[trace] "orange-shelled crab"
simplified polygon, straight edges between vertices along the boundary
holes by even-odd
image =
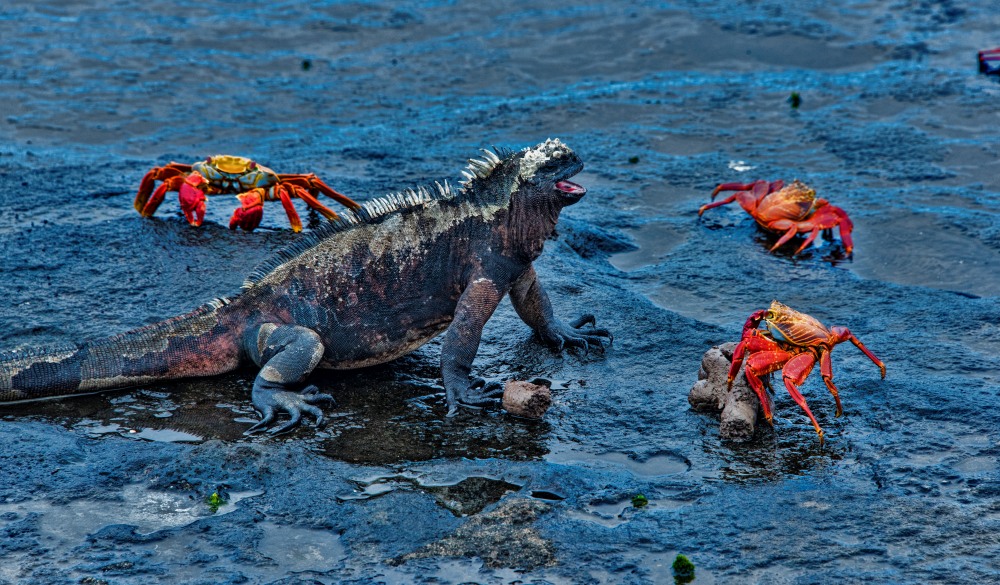
[[[883,380],[886,372],[885,365],[846,328],[838,326],[827,327],[811,316],[794,310],[774,300],[767,310],[759,310],[752,313],[745,323],[741,340],[735,349],[727,380],[730,387],[744,362],[746,379],[758,397],[766,420],[773,425],[773,418],[770,400],[765,390],[770,374],[780,370],[785,387],[793,399],[810,418],[822,445],[824,434],[797,386],[803,384],[818,360],[822,378],[836,402],[836,416],[840,416],[843,411],[837,387],[833,384],[833,374],[830,354],[834,346],[849,340],[878,366]],[[767,330],[757,329],[762,320]]]
[[[188,222],[194,226],[200,226],[204,219],[206,207],[206,195],[235,194],[241,204],[233,213],[229,225],[231,229],[241,228],[249,232],[261,223],[264,201],[280,200],[294,232],[301,232],[302,224],[291,198],[300,198],[310,207],[329,219],[336,219],[339,215],[318,201],[318,194],[323,193],[351,209],[358,209],[361,205],[334,190],[313,174],[279,174],[245,157],[226,155],[216,155],[193,164],[173,163],[151,169],[142,179],[134,205],[143,217],[152,217],[168,191],[178,191],[180,206]],[[155,181],[163,182],[154,191]]]
[[[822,231],[838,227],[845,252],[849,257],[853,249],[852,232],[853,224],[844,210],[821,198],[817,198],[814,190],[797,180],[786,186],[782,180],[771,182],[760,180],[748,184],[726,183],[718,185],[711,194],[712,203],[701,206],[698,212],[699,217],[707,210],[736,201],[760,226],[769,231],[783,234],[771,248],[772,252],[789,241],[798,234],[808,234],[805,240],[793,254],[798,254],[811,244]],[[737,191],[733,195],[718,201],[713,200],[721,191]]]

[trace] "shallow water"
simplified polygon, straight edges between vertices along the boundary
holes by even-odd
[[[392,365],[314,377],[338,401],[322,431],[308,425],[285,437],[243,437],[255,416],[247,401],[253,372],[58,401],[3,407],[0,434],[0,583],[60,583],[92,578],[117,583],[434,582],[663,583],[678,551],[697,563],[697,583],[986,583],[1000,580],[998,429],[1000,229],[1000,82],[975,72],[975,51],[999,44],[1000,17],[991,2],[642,2],[556,6],[415,2],[376,6],[327,2],[239,8],[223,3],[44,3],[12,1],[0,9],[0,99],[0,295],[0,349],[109,335],[187,311],[213,297],[234,293],[253,264],[294,239],[279,208],[267,208],[262,229],[250,234],[226,230],[234,199],[212,197],[204,227],[189,229],[170,195],[152,221],[139,218],[130,205],[141,174],[154,165],[223,153],[249,155],[280,172],[315,172],[339,190],[359,199],[458,175],[464,161],[489,144],[523,147],[557,135],[582,155],[588,196],[567,212],[537,267],[561,318],[587,311],[615,331],[615,344],[602,353],[557,355],[538,344],[506,304],[488,326],[474,369],[488,380],[550,378],[555,402],[543,422],[524,422],[490,411],[445,419],[436,342]],[[846,412],[838,418],[817,374],[802,389],[827,436],[822,448],[805,416],[783,391],[775,395],[776,424],[743,446],[719,441],[717,419],[689,411],[686,397],[706,348],[736,338],[747,315],[775,299],[856,333],[888,366],[887,379],[854,347],[837,348],[832,361]],[[792,257],[735,205],[696,214],[716,183],[799,178],[849,213],[855,224],[853,259],[833,239]],[[220,487],[246,497],[225,514],[209,512],[203,499]],[[504,516],[507,506],[524,501],[544,505],[533,519]],[[192,507],[136,504],[164,492]],[[520,536],[515,543],[491,541],[490,525]],[[433,545],[437,554],[399,562]],[[650,505],[635,509],[631,497],[642,493]]]

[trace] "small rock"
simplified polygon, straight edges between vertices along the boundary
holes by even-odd
[[[551,392],[548,387],[524,381],[510,380],[506,382],[502,402],[503,408],[512,415],[534,419],[541,419],[552,403]]]
[[[733,383],[731,390],[727,388],[727,377],[736,343],[730,342],[710,349],[704,354],[697,380],[689,394],[688,401],[696,411],[720,413],[720,438],[740,442],[749,440],[753,435],[758,415],[759,403],[756,395],[748,385],[742,367]]]

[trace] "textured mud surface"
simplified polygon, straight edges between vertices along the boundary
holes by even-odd
[[[7,0],[0,11],[0,296],[0,348],[107,335],[164,318],[235,290],[257,260],[294,239],[278,207],[266,210],[265,228],[251,235],[225,229],[235,199],[211,198],[208,223],[197,231],[184,224],[172,197],[153,220],[141,220],[130,205],[142,172],[156,164],[226,152],[251,156],[280,172],[314,172],[357,200],[458,174],[464,160],[489,144],[522,147],[557,135],[584,157],[588,196],[568,212],[537,268],[563,319],[590,311],[617,336],[605,353],[555,355],[537,343],[506,304],[488,326],[475,371],[490,380],[549,378],[554,402],[543,421],[519,421],[496,411],[445,419],[434,344],[391,365],[314,380],[339,401],[326,431],[306,427],[286,438],[245,438],[252,373],[2,409],[0,435],[0,583],[668,583],[673,555],[682,551],[697,564],[697,583],[996,582],[1000,577],[1000,444],[998,440],[1000,229],[1000,83],[976,72],[975,51],[997,45],[1000,18],[992,2],[638,2],[545,9],[527,3],[501,10],[487,3],[400,2],[391,8],[323,3],[242,9],[228,3],[47,3]],[[822,450],[807,419],[783,393],[775,394],[775,424],[742,446],[720,442],[717,419],[691,411],[686,398],[706,349],[737,338],[745,316],[775,299],[856,333],[889,367],[886,381],[854,347],[838,347],[832,360],[846,411],[840,418],[816,373],[803,390],[827,436]],[[697,222],[696,211],[718,181],[801,178],[850,213],[856,224],[854,260],[845,260],[830,242],[796,257],[766,253],[772,240],[738,209],[719,209]],[[637,510],[630,499],[641,492],[651,503]]]

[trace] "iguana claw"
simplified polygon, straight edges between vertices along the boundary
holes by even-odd
[[[605,338],[609,341],[609,345],[613,343],[613,336],[609,330],[593,327],[597,323],[594,315],[586,314],[571,322],[567,325],[557,321],[550,325],[548,331],[541,332],[542,340],[560,351],[567,347],[582,348],[586,354],[592,345],[603,348]],[[580,330],[586,324],[592,325],[592,329]]]
[[[315,416],[317,428],[322,428],[324,421],[323,411],[314,405],[318,403],[335,403],[331,395],[319,393],[317,386],[310,385],[300,393],[278,390],[255,388],[252,394],[253,407],[261,413],[263,419],[245,431],[243,435],[250,435],[266,428],[273,422],[278,412],[283,410],[290,414],[290,420],[280,427],[267,431],[273,435],[278,435],[288,432],[299,424],[303,411]]]
[[[457,415],[459,406],[473,410],[480,410],[486,406],[496,403],[502,395],[504,390],[503,385],[496,381],[488,382],[482,378],[472,378],[468,387],[464,392],[460,392],[454,401],[449,401],[449,408],[447,416],[450,417]]]

